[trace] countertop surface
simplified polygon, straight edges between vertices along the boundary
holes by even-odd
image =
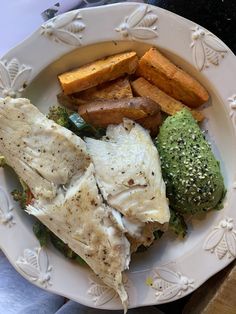
[[[151,0],[147,3],[153,4],[173,12],[191,20],[198,24],[203,26],[216,35],[228,45],[231,50],[236,54],[236,33],[235,29],[236,17],[236,0],[155,0]]]

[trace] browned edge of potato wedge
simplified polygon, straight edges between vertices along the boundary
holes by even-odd
[[[130,83],[132,84],[131,85],[135,94],[141,97],[147,97],[151,99],[156,102],[160,106],[161,110],[169,115],[173,115],[177,112],[186,107],[185,105],[173,98],[168,95],[161,90],[157,87],[153,85],[143,78],[141,77]],[[203,121],[204,120],[204,116],[201,112],[191,109],[187,107],[191,112],[194,118],[199,122]]]
[[[159,131],[159,127],[160,127],[163,121],[161,111],[159,111],[159,112],[151,116],[150,116],[136,120],[136,122],[140,124],[141,126],[150,131],[150,135],[153,137],[156,137]]]
[[[58,77],[60,83],[63,91],[65,95],[73,94],[98,85],[107,81],[113,80],[117,78],[126,74],[133,74],[136,70],[138,63],[138,58],[136,52],[132,51],[114,55],[98,60],[74,70],[60,74]]]
[[[60,105],[65,107],[71,110],[76,111],[77,111],[78,107],[77,101],[76,100],[73,96],[69,95],[66,95],[62,92],[57,95],[57,100]]]
[[[63,93],[57,94],[58,101],[60,104],[65,106],[73,110],[77,110],[77,107],[81,105],[86,104],[92,101],[102,100],[107,99],[105,100],[113,99],[132,98],[133,96],[132,89],[128,77],[122,77],[111,81],[109,81],[96,86],[86,90],[70,95],[66,95]]]
[[[128,78],[126,77],[122,77],[111,81],[105,82],[101,84],[79,93],[74,94],[74,97],[79,100],[81,100],[85,102],[90,102],[94,100],[113,99],[132,98],[133,96],[132,89]]]
[[[163,91],[174,98],[182,102],[186,105],[192,108],[195,108],[200,106],[204,103],[208,101],[209,95],[206,89],[195,79],[186,72],[178,67],[163,55],[155,48],[152,48],[147,51],[139,61],[138,68],[136,72],[138,76],[142,76],[143,77],[158,87]]]
[[[88,104],[84,105],[78,107],[78,113],[86,122],[91,124],[96,127],[100,127],[104,128],[111,124],[120,124],[123,120],[124,117],[129,118],[135,121],[141,119],[146,118],[150,116],[154,116],[160,112],[160,107],[155,102],[150,99],[143,97],[134,97],[136,98],[129,99],[111,100],[95,101]]]

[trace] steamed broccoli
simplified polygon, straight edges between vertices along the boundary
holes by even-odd
[[[58,124],[64,127],[69,128],[70,124],[69,119],[69,112],[66,108],[58,106],[52,106],[51,108],[50,106],[49,112],[47,116],[47,118],[51,119],[52,120]]]

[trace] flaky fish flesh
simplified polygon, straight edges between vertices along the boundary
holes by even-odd
[[[122,301],[125,310],[127,309],[128,299],[123,283],[122,276],[123,271],[128,268],[130,260],[130,245],[124,233],[124,228],[121,222],[120,214],[104,203],[97,187],[94,175],[94,167],[88,154],[84,141],[68,130],[48,119],[34,106],[26,99],[21,98],[17,99],[0,99],[0,151],[5,157],[7,162],[15,171],[20,178],[28,185],[34,196],[34,202],[27,207],[27,212],[35,216],[70,247],[73,251],[80,255],[98,276],[109,286],[116,290]]]
[[[153,240],[153,230],[160,229],[169,221],[170,215],[165,185],[162,176],[158,152],[152,141],[148,132],[138,124],[128,119],[124,119],[123,123],[117,126],[112,125],[108,127],[105,137],[101,140],[86,138],[87,148],[95,166],[95,174],[98,184],[103,196],[109,205],[119,211],[124,216],[123,220],[126,228],[131,237],[138,239],[137,247],[139,244],[150,245]]]

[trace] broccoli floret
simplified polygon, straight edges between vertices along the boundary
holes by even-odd
[[[47,116],[47,118],[51,119],[52,120],[58,124],[64,127],[69,128],[70,123],[69,122],[69,113],[67,109],[63,107],[57,106],[52,106],[51,108],[50,106],[49,112]]]
[[[0,167],[4,167],[6,164],[6,162],[5,157],[0,155]]]
[[[47,117],[55,122],[60,125],[67,128],[80,137],[89,136],[96,138],[101,138],[104,134],[105,136],[105,131],[104,129],[96,128],[89,124],[81,117],[80,117],[78,113],[69,110],[64,107],[58,106],[52,106],[49,110]]]
[[[184,218],[180,213],[176,212],[171,209],[170,210],[171,215],[170,218],[169,225],[169,229],[177,235],[183,237],[187,234],[187,226],[185,222]]]

